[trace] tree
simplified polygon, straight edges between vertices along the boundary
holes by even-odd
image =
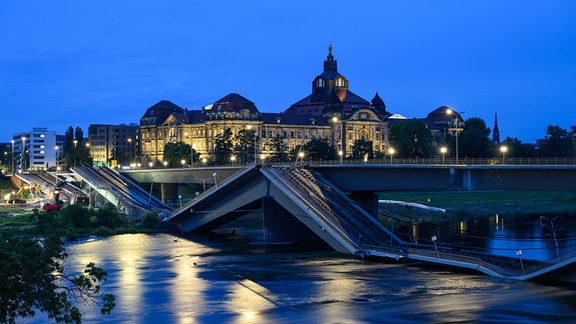
[[[353,146],[352,149],[352,158],[355,159],[373,158],[374,156],[373,149],[373,145],[372,141],[367,141],[364,139],[360,139],[355,141]]]
[[[519,139],[507,137],[501,144],[494,145],[493,152],[493,156],[498,156],[498,154],[501,154],[500,147],[505,146],[508,148],[507,152],[507,156],[514,157],[537,157],[537,152],[535,148],[532,144],[522,143]]]
[[[233,147],[232,132],[230,128],[226,128],[223,133],[218,134],[215,139],[214,156],[214,162],[217,164],[225,164],[229,163],[231,155],[233,154]]]
[[[83,131],[79,126],[74,129],[71,125],[65,133],[64,148],[64,154],[63,156],[64,162],[68,168],[73,168],[74,166],[81,165],[85,164],[92,165],[92,156],[91,158],[89,147],[83,136]]]
[[[254,161],[255,157],[256,141],[257,140],[255,130],[241,129],[243,130],[238,131],[236,138],[237,145],[234,148],[235,152],[237,153],[239,162],[242,163],[248,163]]]
[[[432,135],[425,123],[417,120],[403,120],[392,125],[389,130],[389,138],[390,144],[396,152],[395,155],[402,157],[429,157],[433,155]]]
[[[284,162],[289,161],[289,158],[287,152],[286,154],[287,148],[285,141],[279,136],[277,136],[272,139],[272,151],[271,155],[268,160],[271,162]]]
[[[573,156],[575,155],[574,144],[574,133],[575,129],[573,127],[571,132],[568,131],[558,126],[549,125],[546,130],[546,135],[542,144],[540,147],[540,155],[546,157],[562,157]]]
[[[304,144],[303,148],[306,155],[309,159],[314,160],[327,160],[336,159],[337,155],[335,150],[329,143],[327,139],[312,139]]]
[[[185,161],[185,164],[188,164],[192,157],[192,148],[190,145],[183,142],[170,142],[165,144],[164,148],[163,159],[167,162],[170,167],[182,167],[182,162],[180,161]],[[194,154],[195,158],[196,160],[196,154]]]
[[[490,141],[489,137],[490,133],[490,128],[487,127],[484,121],[481,118],[473,117],[466,120],[462,132],[459,134],[460,138],[459,148],[461,156],[471,158],[479,158],[491,156],[490,147]]]
[[[89,263],[81,274],[66,273],[64,265],[66,254],[62,237],[68,234],[62,220],[53,212],[41,214],[36,210],[31,217],[37,229],[35,233],[19,233],[0,231],[0,282],[0,322],[14,322],[17,318],[34,316],[37,311],[45,313],[52,319],[58,322],[81,322],[82,315],[79,310],[74,304],[83,303],[98,304],[98,300],[102,301],[101,310],[102,314],[108,314],[115,307],[114,296],[110,294],[102,294],[100,283],[107,280],[107,272],[97,267],[93,263]]]

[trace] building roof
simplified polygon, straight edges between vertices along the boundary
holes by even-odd
[[[183,113],[184,109],[173,103],[167,100],[162,100],[147,109],[144,115],[142,116],[140,124],[143,125],[161,125],[165,121],[168,116],[172,114]]]
[[[323,114],[324,106],[326,102],[313,102],[312,94],[291,105],[285,112],[295,112],[299,114],[311,114],[319,116]],[[350,111],[356,108],[367,107],[371,104],[368,101],[362,98],[351,91],[346,89],[339,89],[339,91],[335,92],[338,97],[342,103],[342,111]]]
[[[206,113],[210,113],[214,112],[218,113],[223,112],[239,112],[242,110],[247,109],[253,114],[258,114],[259,112],[257,108],[253,102],[240,95],[236,93],[231,93],[211,104],[203,108]]]

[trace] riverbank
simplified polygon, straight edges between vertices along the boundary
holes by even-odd
[[[379,192],[379,200],[394,200],[412,202],[422,204],[427,206],[445,209],[445,213],[405,207],[401,205],[381,204],[381,208],[385,208],[405,215],[421,218],[442,218],[459,216],[460,217],[482,217],[498,215],[503,216],[515,216],[540,214],[545,215],[554,215],[558,214],[571,215],[576,215],[576,191],[437,191],[433,192]]]

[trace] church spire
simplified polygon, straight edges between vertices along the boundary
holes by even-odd
[[[495,143],[500,143],[500,136],[497,119],[497,113],[495,113],[495,119],[493,131],[492,137],[492,141]]]
[[[338,61],[334,60],[334,57],[332,53],[332,45],[330,42],[328,49],[328,53],[327,58],[324,62],[324,72],[337,72],[337,62]]]

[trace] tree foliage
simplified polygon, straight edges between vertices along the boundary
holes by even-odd
[[[459,152],[462,157],[476,158],[491,157],[490,148],[490,141],[489,137],[490,133],[490,128],[487,127],[483,119],[475,117],[471,117],[465,121],[463,129],[460,134]]]
[[[392,125],[389,130],[389,140],[390,144],[396,151],[395,156],[402,157],[429,157],[433,155],[432,139],[432,135],[425,123],[417,120],[403,120]]]
[[[574,137],[576,134],[576,128],[572,127],[570,132],[556,125],[549,125],[546,130],[546,135],[543,142],[540,147],[540,152],[541,156],[548,157],[560,157],[575,156],[575,146]]]
[[[189,165],[193,155],[195,163],[199,157],[197,153],[192,151],[193,149],[190,145],[183,142],[170,142],[165,144],[164,148],[163,159],[167,162],[169,167],[183,167],[182,161],[184,161],[184,165]]]
[[[287,153],[286,154],[287,149],[287,146],[284,140],[284,139],[279,136],[272,138],[272,145],[271,143],[272,148],[272,152],[270,157],[267,159],[271,162],[284,162],[289,161],[289,157]]]
[[[289,151],[287,158],[287,161],[295,161],[300,160],[299,154],[302,154],[302,160],[316,160],[314,161],[337,159],[337,154],[334,148],[329,143],[327,139],[312,139],[301,145],[298,145]]]
[[[82,316],[76,304],[83,303],[96,304],[101,303],[101,314],[108,314],[115,307],[114,296],[109,294],[102,294],[100,283],[107,280],[107,273],[103,269],[96,267],[93,263],[89,263],[82,273],[67,273],[64,266],[66,255],[62,237],[67,234],[62,218],[58,217],[56,213],[40,213],[36,210],[30,218],[36,225],[37,230],[31,234],[0,231],[0,303],[0,322],[15,322],[17,318],[32,317],[39,311],[47,314],[48,317],[58,322],[81,322]]]
[[[255,158],[255,153],[257,137],[254,130],[241,129],[235,137],[236,143],[237,143],[234,147],[237,157],[239,163],[246,163],[253,162]]]
[[[337,154],[335,150],[329,143],[327,139],[312,139],[305,143],[303,149],[307,157],[312,160],[327,160],[336,159]]]
[[[494,145],[493,156],[497,156],[501,154],[500,147],[505,146],[507,147],[507,156],[512,157],[537,157],[537,152],[534,146],[530,144],[522,143],[519,139],[507,137],[500,145]]]
[[[90,150],[88,144],[83,135],[83,130],[77,126],[75,130],[71,125],[65,133],[64,148],[63,146],[64,152],[63,156],[64,162],[67,168],[72,168],[77,165],[84,165],[82,164],[92,165],[93,160],[90,154]]]
[[[232,132],[230,128],[226,128],[223,133],[218,134],[215,138],[214,157],[214,162],[217,164],[229,164],[230,158],[233,153],[233,136]]]
[[[352,149],[352,159],[370,159],[374,158],[373,147],[373,143],[372,141],[368,141],[364,139],[360,139],[355,141],[353,146]]]

